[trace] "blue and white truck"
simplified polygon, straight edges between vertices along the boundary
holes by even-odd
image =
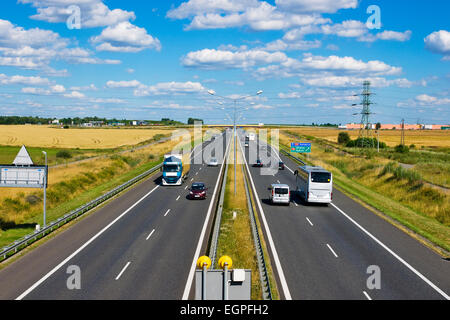
[[[162,170],[163,174],[162,179],[162,183],[164,186],[173,185],[181,185],[188,173],[190,165],[186,162],[183,166],[183,156],[180,154],[168,154],[164,156],[164,160]]]

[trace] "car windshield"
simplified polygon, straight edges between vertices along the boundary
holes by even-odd
[[[289,189],[285,188],[275,188],[275,193],[277,194],[284,195],[289,194]]]
[[[193,184],[191,188],[193,190],[204,190],[205,188],[204,184]]]
[[[217,162],[217,159],[213,158],[212,157],[211,162]]]
[[[330,183],[331,181],[331,173],[327,172],[312,172],[311,175],[311,182],[320,183]]]
[[[179,167],[178,165],[166,164],[163,169],[166,172],[175,172],[179,171]]]
[[[285,164],[283,162],[279,162],[280,167],[281,166]]]

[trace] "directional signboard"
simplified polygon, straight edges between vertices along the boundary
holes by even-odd
[[[45,166],[35,166],[25,146],[23,145],[12,164],[14,165],[0,165],[0,187],[30,188],[43,188],[47,183],[48,168]]]
[[[296,153],[311,153],[311,143],[291,143],[291,152]]]
[[[45,166],[22,166],[0,165],[0,187],[6,187],[29,188],[43,188],[44,186],[47,170]]]

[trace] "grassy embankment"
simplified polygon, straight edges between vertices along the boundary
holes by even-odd
[[[224,203],[217,252],[217,261],[221,256],[226,255],[230,256],[233,261],[233,268],[252,269],[252,287],[251,300],[262,300],[262,291],[256,254],[251,227],[247,197],[244,185],[243,161],[241,151],[238,143],[237,149],[236,186],[236,197],[234,193],[235,182],[234,177],[234,153],[230,151],[228,161],[228,172]],[[271,266],[268,265],[272,286],[273,299],[278,299],[278,295],[272,273]],[[263,242],[263,247],[265,254],[268,260],[267,250]],[[234,142],[231,141],[230,150],[234,148]],[[236,218],[233,220],[233,212],[236,212]],[[219,268],[216,264],[215,268]]]
[[[47,223],[103,194],[108,191],[160,163],[164,154],[171,151],[181,140],[175,141],[170,140],[141,149],[124,153],[114,152],[110,155],[80,163],[74,163],[49,170],[49,187],[47,191]],[[3,188],[0,197],[0,248],[33,231],[36,224],[42,224],[42,211],[43,191],[34,189],[21,189]],[[122,147],[117,149],[123,151]]]
[[[356,197],[365,203],[399,222],[413,232],[427,239],[445,250],[450,251],[450,198],[447,192],[431,186],[425,183],[426,179],[415,169],[405,169],[394,159],[398,158],[404,160],[405,154],[396,154],[390,149],[378,154],[373,151],[364,151],[357,149],[342,148],[334,144],[330,144],[330,140],[311,136],[312,132],[305,133],[304,129],[291,129],[280,132],[280,146],[289,152],[289,143],[295,139],[307,140],[313,142],[313,151],[308,160],[315,165],[319,165],[333,172],[335,183],[341,190]],[[418,161],[414,152],[408,155],[411,160]],[[448,180],[448,172],[442,172],[446,176]],[[418,153],[420,158],[424,153]],[[318,133],[318,129],[313,129]]]

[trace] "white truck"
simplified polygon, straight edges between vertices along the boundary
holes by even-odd
[[[187,157],[189,156],[184,156],[180,154],[168,154],[164,156],[164,160],[162,170],[163,173],[162,182],[163,185],[181,185],[188,174],[189,173],[190,165],[189,159]]]

